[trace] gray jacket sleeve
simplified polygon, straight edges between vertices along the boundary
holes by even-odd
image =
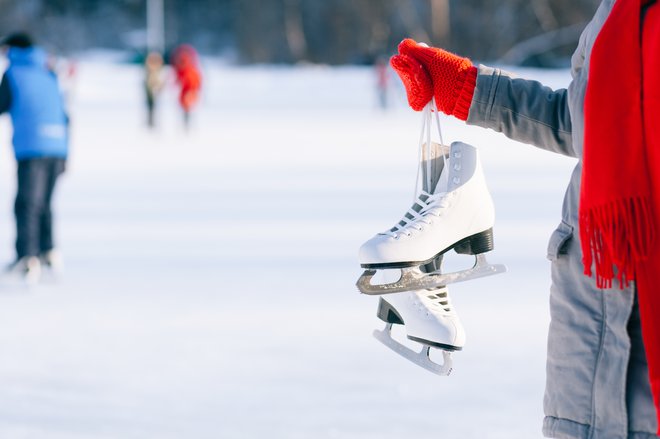
[[[477,82],[467,121],[468,124],[489,128],[502,133],[511,139],[536,146],[540,148],[567,156],[576,157],[572,144],[570,115],[568,107],[566,89],[553,90],[536,81],[517,78],[504,71],[481,65],[478,68]]]

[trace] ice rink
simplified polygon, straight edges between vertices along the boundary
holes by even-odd
[[[354,285],[360,273],[356,251],[363,241],[394,224],[411,204],[415,181],[419,116],[407,108],[399,84],[392,78],[389,111],[377,107],[374,73],[368,68],[288,67],[231,67],[209,61],[204,64],[204,97],[188,134],[183,129],[171,88],[162,96],[158,129],[151,133],[145,128],[140,68],[90,56],[80,62],[75,86],[70,93],[73,137],[68,172],[61,180],[56,200],[58,238],[66,263],[63,279],[29,288],[0,284],[0,438],[71,439],[219,438],[320,439],[427,439],[528,439],[541,437],[550,266],[545,257],[548,237],[560,220],[561,200],[575,161],[507,140],[502,135],[443,118],[445,141],[462,140],[478,147],[496,207],[495,250],[488,259],[508,265],[508,273],[449,287],[453,301],[467,331],[467,347],[454,356],[454,373],[439,378],[397,356],[372,338],[371,331],[382,326],[376,315],[377,298],[360,295]],[[6,115],[0,123],[0,262],[13,259],[13,206],[15,165],[10,151],[10,125]],[[569,71],[518,71],[556,88],[568,85]]]

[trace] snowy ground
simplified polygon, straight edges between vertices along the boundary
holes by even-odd
[[[446,140],[462,140],[478,145],[497,209],[496,250],[489,260],[508,264],[509,273],[451,287],[452,296],[469,335],[466,349],[454,356],[455,370],[451,377],[437,377],[401,359],[370,336],[381,323],[375,316],[377,299],[359,295],[353,284],[361,272],[355,256],[360,243],[398,220],[412,199],[417,154],[418,116],[405,107],[400,89],[391,96],[394,108],[384,113],[376,108],[372,71],[360,68],[233,68],[207,64],[205,97],[189,135],[182,130],[171,91],[164,96],[158,132],[144,129],[139,68],[98,61],[82,62],[72,100],[73,140],[69,172],[62,180],[57,199],[59,241],[66,259],[66,276],[58,283],[28,289],[3,286],[0,294],[0,438],[379,438],[540,438],[550,264],[545,259],[547,238],[560,219],[561,198],[574,161],[509,141],[497,134],[444,119]],[[14,167],[8,148],[10,127],[5,118],[0,124],[0,260],[10,261],[12,256]],[[567,85],[568,72],[521,71],[556,87]]]

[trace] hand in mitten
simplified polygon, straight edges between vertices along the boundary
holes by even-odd
[[[444,50],[420,44],[411,39],[405,39],[398,45],[399,57],[405,57],[406,63],[415,66],[417,65],[411,58],[419,63],[427,73],[433,84],[433,95],[439,110],[447,114],[452,115],[462,120],[467,120],[470,106],[476,85],[477,69],[469,59],[458,56]],[[421,94],[415,94],[415,103],[422,99]],[[419,89],[426,93],[426,85]],[[411,100],[408,92],[409,102],[413,107]],[[393,67],[399,72],[393,62]]]
[[[399,54],[390,58],[390,64],[402,81],[406,91],[408,102],[411,108],[416,111],[421,111],[425,106],[433,98],[433,85],[429,75],[419,61],[412,57]]]

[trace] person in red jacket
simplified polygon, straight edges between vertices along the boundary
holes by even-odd
[[[177,47],[174,51],[171,58],[171,63],[175,73],[177,82],[180,87],[179,99],[179,103],[183,111],[185,128],[189,128],[191,111],[199,101],[202,80],[197,53],[192,46],[185,44]]]

